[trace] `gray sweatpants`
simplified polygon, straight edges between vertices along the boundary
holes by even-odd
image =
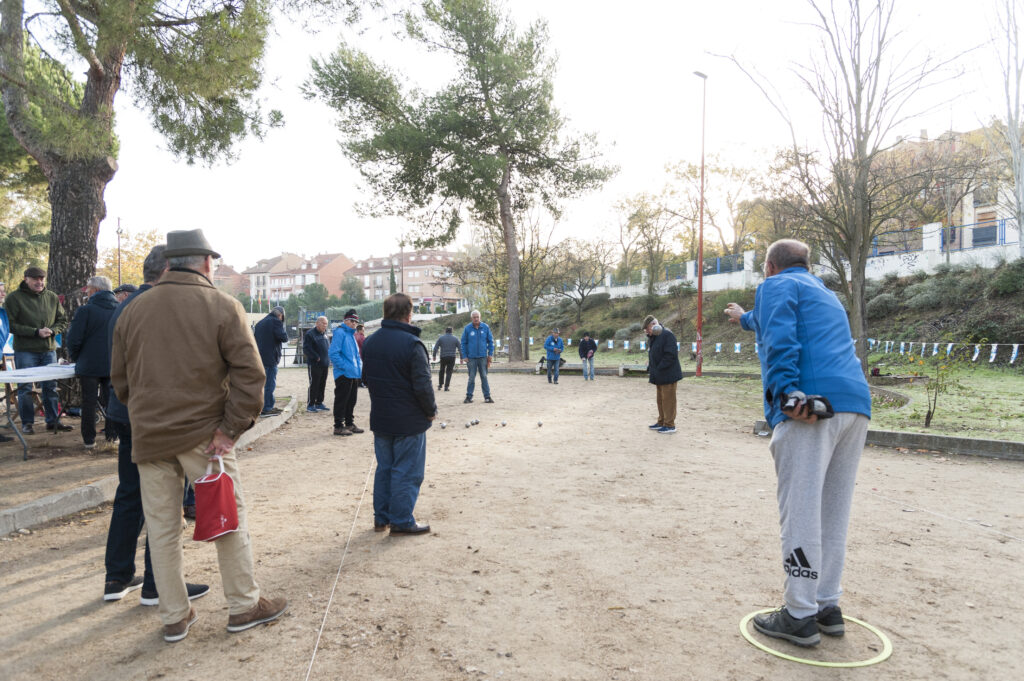
[[[858,464],[864,446],[869,420],[865,415],[846,412],[813,424],[787,420],[775,426],[770,445],[778,480],[777,496],[780,515],[783,567],[786,574],[784,596],[785,607],[794,618],[812,616],[822,608],[838,604],[841,593],[840,581],[845,558],[847,531]]]

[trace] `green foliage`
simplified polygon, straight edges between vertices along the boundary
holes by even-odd
[[[615,331],[614,336],[614,340],[627,340],[632,338],[642,331],[642,322],[634,322],[628,326]]]
[[[597,340],[604,341],[615,337],[616,329],[612,327],[606,327],[596,332],[596,336],[593,337]]]
[[[303,305],[307,310],[314,311],[318,311],[326,309],[329,295],[327,287],[321,284],[314,283],[305,285],[301,296]]]
[[[314,59],[312,73],[302,89],[308,98],[320,98],[338,112],[345,154],[357,165],[375,197],[371,211],[416,218],[422,228],[416,245],[433,246],[451,242],[466,210],[481,223],[498,224],[498,199],[511,191],[514,216],[537,200],[557,214],[558,201],[601,185],[614,170],[592,163],[594,142],[591,136],[574,139],[562,135],[564,120],[553,104],[554,59],[547,54],[547,26],[539,20],[520,33],[491,0],[443,0],[424,2],[419,10],[406,12],[406,36],[429,50],[443,50],[456,60],[457,77],[432,95],[419,91],[403,92],[396,74],[353,47],[343,44],[327,59]]]
[[[363,285],[355,276],[347,276],[341,284],[341,290],[342,294],[339,300],[339,305],[348,305],[352,306],[361,304],[366,302]]]
[[[907,287],[905,294],[907,298],[906,305],[911,309],[920,311],[921,310],[938,309],[943,303],[942,291],[937,284],[937,280],[925,280]]]
[[[1004,265],[997,270],[988,285],[987,290],[988,297],[1002,297],[1024,292],[1024,257]]]
[[[684,299],[690,296],[696,295],[697,290],[693,283],[688,280],[684,280],[684,281],[668,288],[668,295],[675,299],[680,300]]]
[[[891,315],[899,309],[899,300],[893,293],[881,293],[872,298],[867,304],[867,315],[869,319],[878,319],[887,317]]]
[[[610,298],[610,294],[606,293],[596,293],[587,297],[582,306],[582,311],[588,311],[598,307],[602,307],[609,304]]]

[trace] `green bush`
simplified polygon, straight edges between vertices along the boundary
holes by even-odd
[[[928,280],[908,286],[905,293],[906,297],[906,304],[910,309],[917,310],[924,310],[937,308],[941,307],[944,301],[942,293],[941,287],[936,285],[937,280]]]
[[[670,296],[677,299],[681,299],[696,294],[697,290],[693,283],[687,280],[675,285],[669,287],[668,292]]]
[[[616,331],[613,327],[607,327],[602,329],[597,332],[596,339],[603,340],[614,338]]]
[[[642,322],[635,322],[625,327],[621,328],[615,331],[614,336],[614,340],[626,340],[631,338],[642,330]]]
[[[596,293],[587,297],[582,306],[582,310],[585,311],[592,309],[596,307],[600,307],[608,304],[610,300],[610,293]]]
[[[883,293],[876,296],[867,303],[867,315],[869,319],[876,319],[886,317],[895,312],[899,307],[899,302],[896,296],[890,293]]]
[[[998,297],[1012,295],[1024,291],[1024,258],[1021,258],[998,269],[988,285],[987,294],[991,297]]]

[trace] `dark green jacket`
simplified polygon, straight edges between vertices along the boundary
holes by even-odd
[[[68,325],[65,312],[56,293],[45,289],[40,293],[33,292],[23,280],[18,289],[7,295],[5,306],[9,318],[15,352],[47,352],[56,350],[56,335],[65,333]],[[48,327],[54,332],[54,336],[43,338],[38,336],[38,329]]]

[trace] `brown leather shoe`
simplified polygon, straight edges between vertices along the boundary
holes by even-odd
[[[166,642],[176,642],[182,640],[186,637],[191,626],[197,621],[198,617],[197,613],[194,607],[190,607],[190,611],[187,617],[179,622],[169,625],[164,625],[163,630],[163,637]]]
[[[365,432],[365,431],[354,424],[352,424],[347,426],[348,429],[354,434],[360,434]]]
[[[335,427],[333,433],[337,436],[351,436],[352,434],[351,430],[346,427]]]
[[[236,633],[276,619],[287,610],[287,599],[283,597],[269,599],[261,596],[257,604],[251,609],[245,613],[229,616],[227,631],[231,633]]]
[[[374,525],[374,531],[377,532],[381,532],[387,529],[389,525],[388,523],[378,524],[375,520]]]

